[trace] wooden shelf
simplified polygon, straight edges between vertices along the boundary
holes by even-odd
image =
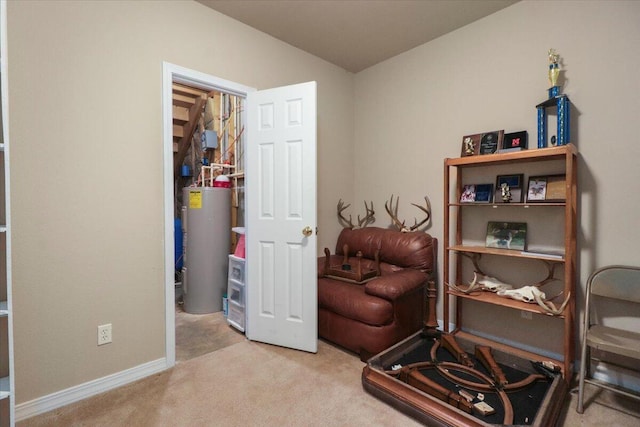
[[[457,297],[484,303],[505,307],[517,310],[525,311],[539,314],[546,315],[541,309],[539,305],[534,303],[527,303],[504,297],[498,296],[496,293],[484,291],[479,291],[469,294],[462,293],[449,288],[445,291],[450,295]],[[456,285],[460,288],[466,290],[469,285]],[[564,315],[560,315],[558,316],[549,316],[560,319],[564,319]]]
[[[517,207],[521,208],[540,207],[565,207],[567,203],[563,202],[553,202],[531,203],[501,203],[497,204],[493,203],[477,203],[473,202],[465,203],[456,202],[454,203],[449,203],[449,207],[480,207],[503,208],[513,208]]]
[[[445,284],[463,282],[464,265],[463,258],[471,256],[476,268],[475,258],[485,255],[504,257],[500,262],[502,268],[513,270],[519,268],[515,260],[534,260],[563,265],[562,277],[557,277],[563,284],[562,295],[572,295],[561,315],[552,316],[560,320],[557,330],[549,339],[561,340],[563,350],[562,361],[556,362],[561,365],[565,380],[569,381],[575,354],[575,301],[576,263],[577,169],[577,149],[572,143],[563,146],[504,153],[444,159],[444,233],[443,280]],[[462,193],[466,171],[470,168],[483,168],[480,172],[484,174],[499,174],[500,166],[516,164],[521,171],[547,169],[557,171],[557,163],[561,163],[565,181],[563,202],[525,203],[460,203],[459,198]],[[530,217],[531,224],[541,230],[548,226],[548,214],[557,217],[557,209],[561,208],[564,213],[562,223],[562,236],[557,236],[558,240],[544,243],[551,247],[557,246],[562,255],[552,253],[546,254],[544,250],[525,251],[493,248],[477,245],[464,245],[471,235],[465,233],[464,224],[469,217],[462,213],[472,207],[475,224],[484,217],[488,222],[492,216],[490,211],[482,207],[501,208],[501,220],[508,221],[522,214],[523,210],[536,209],[536,215]],[[449,332],[449,325],[453,322],[457,334],[464,327],[465,301],[475,301],[489,305],[547,315],[539,305],[526,303],[483,291],[466,294],[447,287],[443,293],[443,320],[445,332]],[[547,165],[529,167],[532,163],[551,162]],[[522,346],[526,347],[526,334],[522,334]],[[457,287],[467,289],[466,284]],[[490,270],[484,273],[490,275]]]
[[[576,155],[577,151],[573,144],[566,144],[568,145],[539,149],[524,150],[517,152],[482,155],[454,158],[449,158],[445,159],[445,166],[464,166],[468,167],[494,165],[515,163],[524,162],[547,161],[552,160],[561,160],[565,159],[567,155]]]
[[[485,254],[519,258],[536,259],[555,262],[563,262],[565,261],[564,257],[560,258],[553,254],[546,255],[540,252],[532,253],[534,252],[527,253],[527,251],[493,248],[489,248],[481,246],[475,246],[455,245],[446,248],[446,250],[450,251],[470,253]]]

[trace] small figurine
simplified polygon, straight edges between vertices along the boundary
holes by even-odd
[[[509,185],[506,183],[502,183],[501,186],[501,197],[504,203],[509,203],[511,200],[511,194]]]
[[[475,146],[473,141],[471,137],[466,137],[463,142],[464,142],[464,151],[466,155],[474,155],[475,153]]]
[[[553,49],[549,49],[548,53],[549,63],[550,61],[549,67],[548,76],[552,87],[556,87],[560,71],[559,66],[559,54]]]

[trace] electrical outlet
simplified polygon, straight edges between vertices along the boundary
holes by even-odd
[[[103,325],[98,325],[97,344],[98,346],[113,342],[112,341],[112,324],[107,324]]]
[[[532,320],[532,312],[521,310],[521,316],[523,319]]]

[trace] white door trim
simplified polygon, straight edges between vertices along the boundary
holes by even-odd
[[[174,266],[174,230],[173,147],[172,82],[174,82],[209,90],[215,90],[246,98],[247,94],[256,90],[256,89],[163,61],[163,87],[162,94],[163,116],[163,165],[164,203],[164,234],[165,292],[165,342],[166,368],[175,366],[175,289]]]

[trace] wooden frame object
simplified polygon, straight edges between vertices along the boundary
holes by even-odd
[[[444,226],[443,283],[466,289],[468,280],[463,276],[465,260],[469,258],[477,262],[482,257],[498,257],[501,266],[517,268],[515,264],[525,262],[543,266],[550,263],[559,267],[557,278],[561,284],[562,294],[572,296],[559,315],[552,316],[555,331],[549,338],[549,343],[561,341],[562,354],[554,362],[561,366],[563,376],[566,382],[570,381],[575,357],[575,293],[577,264],[576,237],[577,197],[577,149],[572,143],[563,146],[488,155],[444,159],[444,213],[443,218]],[[458,198],[451,200],[451,196],[460,194],[464,180],[464,171],[480,169],[484,174],[491,174],[496,168],[513,167],[525,170],[527,165],[535,164],[537,168],[555,168],[558,162],[562,162],[565,180],[562,195],[565,201],[533,204],[514,202],[499,205],[501,221],[518,220],[528,208],[540,213],[547,211],[551,214],[559,210],[563,213],[562,242],[562,256],[553,258],[545,254],[492,248],[470,244],[464,239],[466,232],[464,210],[471,210],[470,215],[475,218],[490,215],[485,205],[473,203],[460,203]],[[445,286],[443,296],[443,323],[445,333],[453,329],[455,333],[462,332],[464,325],[466,301],[540,314],[541,310],[535,305],[499,297],[490,292],[484,292],[467,294]],[[541,215],[533,215],[532,223],[527,225],[531,228],[549,226]],[[526,335],[522,334],[522,341],[507,346],[512,352],[527,347]],[[536,315],[529,327],[535,327]],[[497,340],[487,340],[493,344],[499,344]]]
[[[507,222],[489,221],[487,225],[486,246],[488,248],[494,248],[523,251],[526,247],[527,224],[518,222]]]
[[[494,203],[521,203],[523,200],[523,192],[522,190],[524,178],[524,174],[512,174],[508,175],[498,175],[496,179],[496,185],[495,190]],[[504,182],[509,186],[509,190],[511,195],[511,199],[507,202],[502,199],[501,186]]]
[[[529,177],[527,195],[526,199],[527,203],[541,203],[566,202],[566,176],[563,174],[556,174],[558,175],[536,176]]]
[[[488,132],[463,136],[462,140],[461,157],[492,154],[502,148],[504,134],[504,130],[497,130]]]
[[[413,385],[399,379],[391,370],[392,366],[404,363],[407,356],[411,358],[417,352],[427,357],[429,353],[421,350],[434,338],[421,331],[368,360],[362,374],[363,388],[369,393],[428,426],[449,427],[485,427],[503,425],[502,422],[494,423],[496,416],[486,417],[481,414],[473,415],[458,407],[458,393],[463,387],[454,390],[442,389],[435,391],[450,392],[451,401],[445,403],[439,393],[430,393],[418,384]],[[514,405],[513,425],[528,425],[536,427],[555,425],[560,413],[567,391],[567,385],[560,375],[551,379],[543,396],[534,407],[526,408],[520,404]],[[534,373],[532,366],[543,359],[521,351],[511,352],[499,344],[491,348],[492,357],[501,365],[512,367],[526,374]],[[463,333],[457,333],[455,339],[462,351],[466,352],[468,359],[473,358],[473,347],[486,346],[486,341]],[[470,389],[472,396],[477,393]]]

